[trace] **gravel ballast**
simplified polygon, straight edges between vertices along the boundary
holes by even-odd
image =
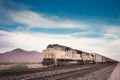
[[[63,69],[55,70],[51,71],[39,72],[27,74],[20,75],[8,76],[1,77],[0,80],[25,80],[39,77],[51,75],[62,73],[69,72],[69,71],[80,70],[85,69],[91,67],[89,66],[84,66],[82,67],[71,68]],[[116,66],[117,65],[112,64],[114,65],[111,65],[107,67],[101,69],[97,71],[90,73],[84,75],[86,76],[80,77],[72,77],[74,78],[70,77],[69,76],[69,80],[107,80],[112,72]],[[96,65],[97,67],[97,64]]]
[[[51,71],[39,72],[28,74],[20,75],[10,76],[2,77],[0,80],[25,80],[38,77],[46,76],[60,73],[68,72],[68,71],[81,70],[87,68],[89,68],[89,66],[84,67],[86,66],[82,67],[72,68],[68,69],[70,68],[66,69],[62,69],[56,70]]]
[[[89,74],[84,76],[85,77],[79,77],[71,80],[107,80],[110,76],[116,66],[117,65],[112,65],[107,67],[106,67],[102,69]]]

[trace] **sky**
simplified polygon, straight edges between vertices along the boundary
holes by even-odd
[[[111,58],[120,61],[120,1],[118,0],[0,0],[0,53],[1,53],[12,50],[16,48],[21,48],[27,50],[36,50],[41,52],[44,48],[45,49],[48,44],[58,44],[68,46],[72,48],[77,49],[91,53],[94,52]]]

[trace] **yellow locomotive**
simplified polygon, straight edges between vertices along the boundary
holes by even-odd
[[[44,52],[44,58],[42,62],[43,65],[50,66],[60,66],[72,64],[86,64],[90,63],[103,62],[107,62],[108,60],[111,61],[109,60],[113,61],[112,60],[108,58],[95,53],[91,53],[91,54],[89,53],[74,49],[73,49],[69,47],[64,46],[57,44],[49,44]]]

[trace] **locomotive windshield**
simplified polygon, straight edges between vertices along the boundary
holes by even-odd
[[[53,48],[53,46],[52,45],[48,45],[47,48]]]
[[[56,44],[51,44],[46,47],[49,48],[59,49],[63,51],[64,51],[66,47]]]

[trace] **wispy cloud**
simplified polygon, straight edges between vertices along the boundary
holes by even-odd
[[[25,10],[22,11],[11,13],[10,18],[11,16],[12,20],[16,22],[27,26],[31,28],[37,27],[44,28],[79,28],[83,29],[87,27],[88,27],[88,25],[83,23],[84,22],[80,22],[79,20],[79,22],[72,20],[66,19],[62,19],[56,16],[52,16],[44,15],[40,13],[36,13],[31,11]]]
[[[111,26],[110,28],[105,30],[103,36],[105,37],[103,38],[114,39],[120,39],[120,26]]]

